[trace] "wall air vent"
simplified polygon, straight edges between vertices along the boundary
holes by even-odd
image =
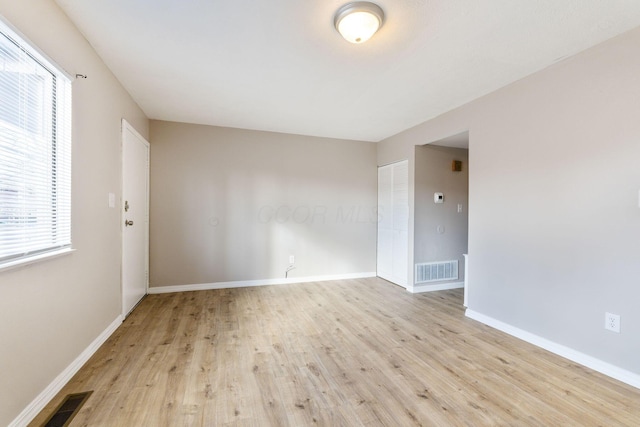
[[[452,260],[450,261],[446,261],[427,263],[420,263],[415,265],[415,284],[439,281],[454,280],[458,279],[458,260]]]

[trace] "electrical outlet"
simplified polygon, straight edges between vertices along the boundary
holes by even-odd
[[[605,329],[618,333],[620,333],[620,315],[610,313],[606,312],[605,315]]]
[[[290,255],[289,258],[289,264],[293,265],[294,263],[295,265],[295,257],[294,255]]]

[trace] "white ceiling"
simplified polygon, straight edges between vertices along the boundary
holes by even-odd
[[[348,0],[56,0],[147,115],[153,119],[371,141],[378,141],[441,114],[612,37],[640,25],[640,0],[376,0],[387,16],[383,27],[369,42],[357,46],[344,41],[333,27],[333,13]]]

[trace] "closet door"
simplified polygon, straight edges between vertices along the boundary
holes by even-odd
[[[378,168],[378,210],[379,214],[377,252],[377,275],[382,278],[404,287],[407,286],[408,252],[408,161],[403,161]]]

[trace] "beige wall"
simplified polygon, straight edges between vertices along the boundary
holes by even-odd
[[[396,155],[405,155],[410,145],[419,145],[466,130],[470,131],[469,224],[470,283],[469,309],[640,375],[640,311],[636,308],[640,297],[640,247],[637,243],[640,227],[638,192],[640,188],[640,58],[636,51],[640,41],[640,29],[635,29],[453,111],[379,143],[379,162]],[[604,311],[621,314],[622,333],[616,334],[604,330]]]
[[[121,148],[120,121],[124,116],[143,136],[148,134],[148,120],[128,95],[82,36],[52,1],[38,0],[0,0],[0,14],[70,74],[82,73],[88,75],[87,80],[76,80],[73,84],[73,121],[72,236],[75,253],[59,258],[0,273],[0,373],[0,425],[7,425],[106,328],[117,318],[121,311],[120,270],[120,211],[108,208],[108,192],[120,195],[121,177]]]
[[[430,145],[415,146],[415,220],[414,263],[459,260],[459,278],[455,281],[464,281],[464,263],[463,254],[467,252],[468,226],[468,173],[469,169],[468,150]],[[463,161],[463,168],[461,172],[454,172],[451,167],[453,160]],[[435,192],[443,192],[445,197],[444,203],[436,204],[433,197]],[[462,212],[457,211],[458,204],[462,204]],[[443,232],[437,231],[441,225]]]
[[[150,281],[151,287],[284,278],[290,255],[294,255],[296,268],[289,273],[289,278],[375,272],[377,180],[375,144],[370,143],[157,121],[151,121],[151,218]]]

